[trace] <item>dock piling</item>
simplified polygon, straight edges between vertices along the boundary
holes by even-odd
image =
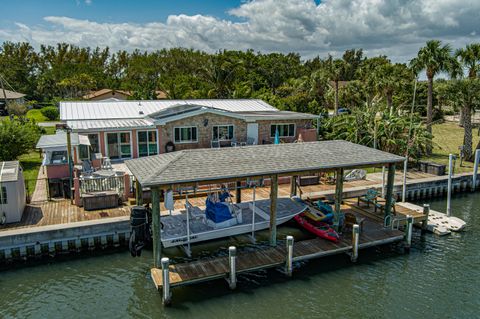
[[[360,228],[358,224],[354,224],[352,228],[352,247],[351,260],[352,262],[356,262],[358,258],[359,238]]]
[[[447,216],[450,217],[451,215],[451,203],[452,185],[453,165],[454,156],[455,155],[451,154],[449,156],[449,168],[448,177],[447,196]]]
[[[475,152],[475,159],[473,172],[472,177],[472,188],[471,186],[472,191],[475,191],[477,182],[477,177],[478,169],[480,158],[480,149],[476,149]]]
[[[405,252],[407,252],[408,253],[410,249],[412,240],[413,224],[413,218],[411,215],[407,215],[406,219],[407,223],[406,225],[405,242]]]
[[[290,277],[292,276],[293,268],[293,251],[294,237],[289,235],[289,236],[286,237],[287,254],[286,263],[286,274]]]
[[[422,221],[422,232],[421,230],[422,235],[426,233],[427,231],[428,224],[428,220],[430,209],[430,205],[428,204],[424,204],[423,207],[423,213],[426,217],[426,219]]]
[[[171,302],[170,281],[169,272],[169,258],[164,256],[161,260],[162,274],[163,290],[163,305],[168,306]]]
[[[229,278],[228,283],[229,281],[229,288],[233,290],[234,289],[236,288],[236,247],[234,246],[230,246],[229,249],[229,270],[230,268]]]

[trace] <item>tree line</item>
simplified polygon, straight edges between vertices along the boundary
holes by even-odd
[[[472,131],[471,115],[478,103],[480,44],[472,44],[454,52],[449,45],[431,39],[409,63],[394,63],[386,56],[366,57],[361,49],[347,49],[339,59],[330,56],[302,59],[298,53],[264,53],[252,51],[221,50],[212,54],[192,49],[176,48],[145,52],[140,50],[111,52],[109,48],[87,48],[59,42],[56,46],[41,46],[37,51],[28,43],[4,42],[0,48],[0,72],[10,88],[26,94],[29,100],[52,104],[61,99],[78,99],[90,91],[105,88],[119,89],[131,91],[134,99],[155,99],[157,89],[164,91],[169,99],[214,98],[259,98],[283,110],[321,114],[333,110],[336,114],[339,108],[347,108],[353,112],[342,119],[329,119],[325,124],[324,137],[342,136],[360,143],[362,134],[371,138],[371,129],[362,129],[361,123],[373,122],[380,117],[380,122],[402,118],[395,123],[404,123],[393,131],[401,131],[403,135],[384,139],[389,146],[400,144],[409,131],[404,147],[393,151],[399,153],[405,152],[411,136],[412,127],[418,127],[418,136],[423,136],[413,148],[420,153],[431,153],[431,125],[446,112],[462,111],[462,124],[465,129],[465,152],[467,159],[472,157]],[[408,117],[412,104],[415,85],[415,117]],[[351,134],[345,134],[348,125],[355,125],[359,131]],[[448,74],[452,80],[435,80],[440,73]],[[421,72],[425,72],[426,81],[414,82]],[[380,147],[389,149],[379,137],[377,141]],[[362,143],[372,146],[373,140],[368,138]]]

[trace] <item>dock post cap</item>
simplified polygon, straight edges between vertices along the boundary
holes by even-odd
[[[286,239],[288,243],[292,242],[293,244],[294,238],[294,237],[290,235],[289,235],[285,237],[287,238]]]
[[[161,260],[162,268],[164,265],[168,265],[169,263],[169,258],[167,257],[162,257]]]
[[[352,229],[353,231],[353,233],[359,233],[360,231],[360,226],[358,224],[354,224]]]
[[[237,255],[236,254],[236,248],[235,246],[231,246],[227,249],[229,250],[229,254],[233,256]]]

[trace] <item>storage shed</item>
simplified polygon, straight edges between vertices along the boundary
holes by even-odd
[[[23,171],[18,161],[7,161],[5,162],[0,162],[0,224],[19,222],[21,219],[26,203],[26,195]]]

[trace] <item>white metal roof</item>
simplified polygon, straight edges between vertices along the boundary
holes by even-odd
[[[54,135],[42,135],[37,143],[36,148],[41,149],[60,147],[67,146],[67,137],[65,132],[58,132]],[[71,133],[71,146],[86,145],[90,145],[88,137],[83,135],[80,135],[76,133]]]
[[[20,166],[19,161],[7,161],[3,162],[0,162],[0,183],[5,182],[9,182],[18,180],[18,175],[20,168]]]
[[[111,129],[134,128],[144,128],[155,127],[153,120],[149,119],[115,119],[111,120],[87,120],[67,121],[67,125],[74,130],[79,131],[83,130],[100,129]]]
[[[197,105],[211,107],[231,112],[279,111],[277,109],[261,100],[257,99],[200,99],[196,100],[164,100],[132,101],[66,101],[60,103],[60,119],[64,121],[75,120],[122,119],[136,119],[143,118],[149,115],[166,109],[169,107],[177,105]]]

